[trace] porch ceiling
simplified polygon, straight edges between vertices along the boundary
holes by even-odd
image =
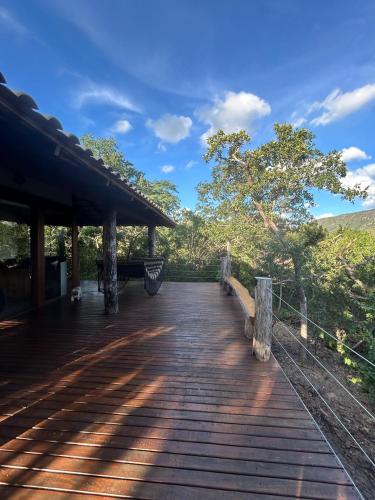
[[[64,131],[60,123],[56,118],[39,113],[37,105],[29,95],[14,91],[5,85],[5,80],[0,72],[0,199],[15,202],[41,206],[45,209],[47,224],[70,225],[74,213],[79,225],[102,225],[105,212],[110,208],[115,208],[117,212],[117,224],[122,225],[154,225],[174,227],[175,223],[161,209],[126,180],[100,160],[93,157],[92,151],[81,146],[77,137]]]

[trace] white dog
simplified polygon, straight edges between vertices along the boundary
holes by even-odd
[[[71,291],[71,301],[72,303],[76,301],[80,301],[82,296],[82,290],[80,286],[76,287],[74,287]]]

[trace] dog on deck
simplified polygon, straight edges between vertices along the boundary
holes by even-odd
[[[82,290],[80,286],[76,287],[74,287],[71,291],[71,303],[75,302],[75,301],[79,302],[81,300],[82,296]]]

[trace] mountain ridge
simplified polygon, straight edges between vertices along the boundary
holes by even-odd
[[[322,218],[316,221],[325,228],[330,231],[334,231],[340,227],[366,231],[371,233],[375,235],[375,209],[370,209],[361,211],[343,214],[335,216]]]

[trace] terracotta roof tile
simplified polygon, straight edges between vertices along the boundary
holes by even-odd
[[[44,114],[38,111],[38,105],[31,96],[23,92],[17,91],[10,88],[6,85],[6,81],[2,73],[0,73],[0,99],[6,102],[10,107],[15,109],[24,115],[36,126],[42,129],[52,136],[58,141],[63,142],[65,147],[86,161],[89,161],[96,168],[101,170],[108,177],[116,181],[116,185],[121,187],[128,192],[132,194],[143,203],[153,209],[169,226],[174,226],[175,222],[168,216],[164,213],[160,207],[120,174],[104,163],[102,159],[95,158],[92,151],[88,148],[86,149],[81,145],[77,136],[64,130],[60,121],[56,118],[52,116]]]

